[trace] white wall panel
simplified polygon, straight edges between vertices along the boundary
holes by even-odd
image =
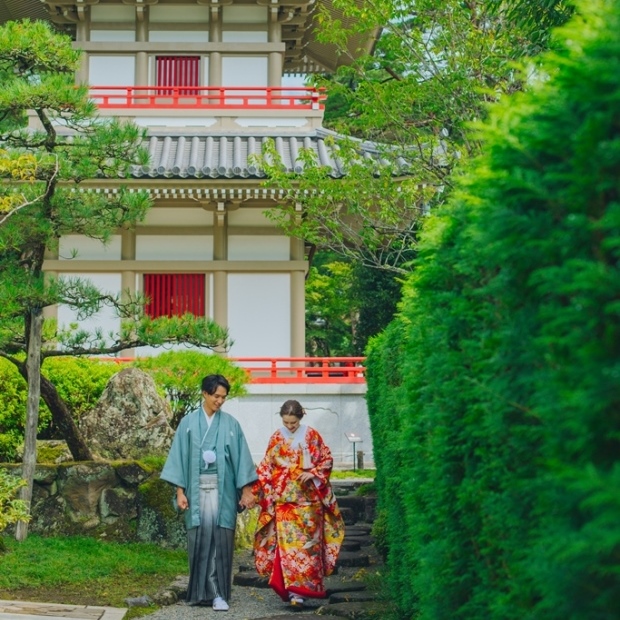
[[[208,24],[205,24],[205,30],[177,30],[173,31],[157,30],[151,30],[149,34],[149,42],[166,43],[177,43],[182,40],[185,43],[201,43],[210,41],[209,40]]]
[[[289,357],[291,352],[290,331],[290,276],[286,274],[228,274],[228,325],[231,338],[235,341],[229,355],[233,357],[248,356],[272,356]]]
[[[209,8],[206,6],[198,6],[195,4],[154,5],[150,7],[149,16],[149,20],[151,24],[162,23],[177,23],[194,24],[203,23],[208,24],[209,20]]]
[[[267,24],[268,18],[267,7],[263,7],[249,4],[247,5],[236,5],[238,6],[229,5],[223,7],[222,20],[223,24]]]
[[[100,241],[83,236],[73,235],[69,235],[62,238],[59,243],[59,259],[70,259],[74,258],[84,260],[120,260],[121,254],[121,238],[118,234],[112,237],[106,246]]]
[[[233,42],[234,43],[264,43],[268,42],[268,35],[267,31],[255,31],[251,30],[245,31],[235,31],[231,30],[222,32],[222,41],[225,43]]]
[[[242,208],[228,212],[228,222],[230,226],[238,226],[242,225],[247,226],[276,226],[273,222],[267,218],[264,211],[260,209],[248,208]]]
[[[135,42],[135,31],[133,30],[91,30],[90,35],[90,41],[97,42]]]
[[[135,8],[132,6],[120,4],[108,5],[96,4],[90,6],[90,18],[92,23],[102,22],[117,23],[133,23],[135,20]]]
[[[148,211],[146,217],[142,223],[146,225],[161,226],[210,226],[213,222],[213,215],[204,209],[196,208],[179,208],[181,207],[170,208],[156,207]]]
[[[290,241],[288,237],[278,236],[238,236],[232,235],[229,237],[228,256],[229,260],[288,260],[290,256]]]
[[[113,332],[119,329],[120,325],[120,320],[112,309],[108,307],[104,307],[100,312],[90,318],[77,320],[75,311],[65,306],[59,306],[58,311],[58,321],[60,327],[67,326],[73,323],[79,323],[80,329],[93,333],[96,329],[100,329],[104,335],[111,331]],[[80,274],[80,277],[91,280],[100,290],[113,294],[117,294],[122,288],[120,274]],[[76,274],[59,274],[65,277],[75,277]]]
[[[89,55],[89,83],[96,86],[131,86],[135,84],[135,57],[115,55],[111,56],[95,55]]]
[[[149,235],[139,235],[136,240],[136,260],[212,260],[213,252],[212,237],[198,236]]]
[[[265,56],[222,56],[222,82],[224,86],[266,86],[268,83],[268,58]]]

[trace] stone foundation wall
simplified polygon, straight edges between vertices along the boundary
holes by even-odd
[[[108,462],[68,462],[55,465],[37,465],[33,490],[32,518],[28,531],[46,536],[63,535],[84,535],[123,542],[148,542],[168,547],[185,547],[186,539],[183,518],[172,508],[173,488],[159,479],[159,470],[141,462],[127,461]],[[0,464],[4,468],[17,477],[21,477],[21,465]]]
[[[174,489],[159,478],[160,469],[139,461],[80,462],[69,461],[56,464],[37,464],[33,490],[32,519],[29,525],[29,532],[45,536],[82,535],[120,542],[146,542],[172,548],[186,548],[186,535],[183,518],[173,507]],[[375,497],[356,496],[357,487],[373,481],[361,480],[333,480],[332,484],[346,523],[373,522],[375,517]],[[245,511],[238,516],[237,543],[249,544],[252,540],[257,511]],[[21,477],[21,464],[0,464],[0,466],[16,477]],[[10,527],[6,534],[14,533]]]

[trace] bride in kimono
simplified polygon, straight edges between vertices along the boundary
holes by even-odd
[[[297,400],[287,400],[280,409],[283,426],[271,436],[266,453],[257,470],[258,480],[253,487],[260,506],[260,511],[254,546],[255,562],[258,573],[269,578],[269,584],[280,597],[295,607],[302,607],[306,597],[322,598],[326,596],[323,579],[333,571],[344,536],[344,523],[329,481],[333,463],[331,452],[317,431],[300,423],[306,412]]]

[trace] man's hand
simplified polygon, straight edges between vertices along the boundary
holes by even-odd
[[[177,488],[177,504],[180,510],[187,510],[189,507],[189,503],[187,498],[184,492],[184,489],[180,488]]]

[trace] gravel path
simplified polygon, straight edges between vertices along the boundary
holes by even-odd
[[[216,612],[209,606],[189,606],[182,602],[169,606],[164,606],[154,613],[141,617],[150,620],[208,620],[217,618],[221,620],[241,620],[262,619],[283,616],[288,616],[292,613],[301,618],[312,613],[326,601],[318,599],[309,601],[302,611],[292,610],[290,606],[282,601],[270,588],[259,588],[239,586],[233,584],[229,612]],[[253,561],[249,552],[235,553],[233,575],[237,572],[240,564],[253,565]]]

